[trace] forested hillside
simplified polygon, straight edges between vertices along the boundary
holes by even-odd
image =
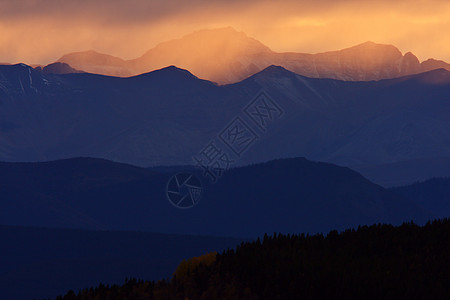
[[[450,219],[445,219],[428,223],[422,227],[409,222],[397,227],[389,225],[360,226],[357,230],[348,230],[341,232],[333,231],[326,235],[286,235],[276,234],[251,242],[243,243],[234,250],[229,250],[217,255],[215,260],[211,262],[211,254],[183,262],[172,279],[155,282],[142,281],[131,279],[121,286],[100,286],[75,293],[71,291],[56,300],[125,299],[129,300],[146,299],[283,299],[448,299],[450,294],[449,272],[450,268]]]

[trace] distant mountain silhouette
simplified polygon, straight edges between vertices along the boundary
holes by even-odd
[[[244,33],[238,32],[231,28],[224,28],[213,30],[201,30],[188,35],[182,38],[162,43],[146,52],[144,55],[136,59],[129,61],[131,68],[141,73],[165,67],[169,65],[174,65],[188,70],[198,77],[220,83],[231,83],[239,81],[263,69],[253,64],[251,60],[261,55],[273,53],[270,49],[258,41],[245,35]],[[247,63],[240,61],[244,59],[249,61]]]
[[[421,71],[428,71],[440,68],[445,68],[443,69],[449,70],[450,68],[450,64],[447,63],[441,60],[429,59],[427,60],[422,62],[421,65]]]
[[[326,232],[334,228],[338,229],[382,222],[395,224],[409,220],[423,222],[434,216],[414,203],[374,184],[350,169],[329,164],[297,159],[274,160],[268,163],[233,169],[225,173],[218,183],[211,185],[198,169],[194,174],[203,182],[204,194],[199,204],[188,210],[175,209],[169,202],[165,194],[167,182],[174,173],[160,173],[155,171],[98,159],[79,158],[43,163],[0,163],[0,224],[34,226],[98,229],[139,230],[168,233],[213,235],[220,236],[253,237],[269,232]]]
[[[373,182],[381,185],[385,187],[397,187],[407,185],[413,183],[425,181],[434,177],[450,177],[450,158],[438,158],[414,159],[390,163],[378,164],[373,165],[355,166],[352,169],[359,172]]]
[[[379,80],[398,77],[443,68],[450,70],[450,64],[437,60],[431,59],[420,63],[416,56],[410,52],[403,55],[396,47],[368,42],[346,49],[316,54],[294,53],[278,53],[274,52],[260,42],[230,27],[225,28],[200,30],[180,38],[162,43],[149,50],[141,57],[127,61],[116,57],[91,51],[79,52],[65,55],[57,61],[67,63],[77,69],[93,73],[116,76],[126,76],[135,75],[172,65],[187,69],[198,77],[222,84],[234,83],[242,80],[262,70],[271,65],[278,65],[301,75],[316,78],[330,78],[351,81]]]
[[[87,51],[78,52],[67,54],[60,58],[57,62],[67,63],[72,67],[76,69],[82,70],[87,72],[107,75],[114,76],[120,76],[124,77],[133,75],[133,73],[129,70],[125,61],[119,58],[110,55],[104,54],[99,53],[92,50]]]
[[[434,178],[422,182],[418,182],[407,186],[395,187],[388,189],[391,191],[403,196],[416,202],[430,211],[436,216],[440,218],[448,218],[450,215],[450,178]]]
[[[77,70],[73,68],[69,65],[65,63],[57,62],[48,65],[42,68],[41,66],[35,67],[36,70],[41,72],[44,74],[63,74],[78,73],[82,73],[82,71]]]
[[[233,120],[263,89],[286,113],[274,121],[265,133],[256,123],[245,117],[259,137],[235,163],[243,165],[281,158],[302,156],[312,160],[325,161],[357,168],[363,173],[378,165],[376,183],[390,181],[391,171],[389,164],[415,160],[431,160],[450,157],[450,120],[447,113],[450,103],[450,72],[442,69],[405,77],[375,82],[349,82],[326,79],[314,79],[303,77],[279,67],[272,66],[235,85],[220,86],[197,78],[186,70],[171,67],[129,78],[121,78],[90,74],[43,74],[25,65],[0,66],[0,131],[0,161],[43,161],[82,156],[105,158],[146,167],[161,165],[192,165],[192,156],[197,154]],[[437,169],[428,171],[428,177],[447,176],[438,163]],[[413,183],[423,172],[417,167],[410,173],[412,180],[401,184]]]
[[[194,236],[168,235],[154,233],[114,231],[95,231],[60,229],[16,227],[0,225],[0,235],[2,242],[0,249],[0,294],[2,299],[26,300],[33,299],[54,299],[59,294],[64,293],[69,289],[79,289],[99,283],[108,284],[115,284],[122,283],[124,279],[136,276],[152,280],[157,280],[171,277],[177,266],[182,260],[193,256],[197,256],[213,251],[221,251],[235,246],[243,240],[238,239]]]

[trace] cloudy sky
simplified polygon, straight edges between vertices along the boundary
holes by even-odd
[[[450,61],[450,1],[445,0],[249,0],[44,0],[0,0],[0,62],[18,62],[48,64],[66,53],[91,49],[128,59],[139,56],[158,43],[185,35],[199,29],[231,26],[259,40],[275,51],[289,51],[313,53],[345,48],[367,41],[396,45],[403,53],[411,51],[422,60],[430,57]]]

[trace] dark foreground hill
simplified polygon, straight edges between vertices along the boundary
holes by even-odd
[[[80,289],[86,286],[96,285],[101,282],[107,284],[121,283],[125,278],[135,276],[151,280],[173,276],[173,272],[178,264],[187,257],[196,256],[212,251],[218,251],[233,247],[243,240],[238,239],[194,236],[169,235],[141,232],[97,231],[0,226],[0,299],[21,300],[41,299],[50,297],[54,298],[70,289]]]
[[[372,183],[359,174],[347,168],[326,163],[314,162],[302,158],[284,159],[228,170],[214,185],[198,170],[193,173],[203,184],[203,194],[199,203],[191,209],[177,209],[166,198],[167,183],[175,172],[170,173],[97,159],[79,158],[42,163],[0,163],[0,224],[29,226],[62,227],[93,229],[134,230],[169,233],[245,237],[254,237],[273,232],[293,233],[300,232],[327,232],[332,229],[341,229],[380,222],[396,224],[412,220],[422,223],[434,216],[415,203]]]
[[[300,299],[448,299],[450,295],[448,272],[450,268],[450,259],[448,252],[450,245],[450,219],[431,222],[422,228],[409,222],[397,227],[389,225],[375,225],[342,232],[332,231],[325,237],[321,235],[308,236],[302,235],[276,235],[252,242],[244,243],[234,250],[229,250],[217,255],[215,261],[211,262],[209,256],[205,257],[204,262],[200,259],[182,272],[179,268],[176,275],[170,280],[155,282],[130,280],[122,286],[103,286],[82,290],[77,294],[72,291],[57,300],[126,299],[180,300],[189,299],[207,300],[222,299],[257,299],[264,300],[281,299],[285,300]]]

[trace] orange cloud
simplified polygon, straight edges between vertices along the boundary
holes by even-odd
[[[450,28],[450,2],[442,0],[402,0],[398,1],[350,0],[333,1],[329,0],[308,1],[302,0],[273,1],[269,0],[228,1],[220,0],[209,1],[197,0],[190,1],[104,0],[93,1],[83,0],[20,0],[16,1],[0,0],[0,62],[50,63],[66,53],[91,49],[128,59],[140,56],[147,50],[160,42],[179,37],[199,29],[231,26],[261,41],[275,51],[320,52],[348,47],[368,40],[395,45],[403,52],[412,51],[422,60],[431,57],[450,61]]]

